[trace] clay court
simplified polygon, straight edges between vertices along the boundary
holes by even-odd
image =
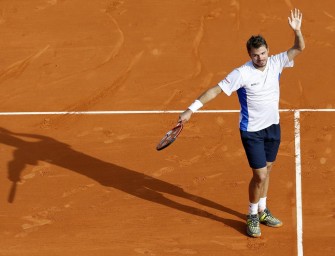
[[[0,4],[0,96],[0,255],[9,256],[93,256],[110,255],[140,256],[197,255],[201,256],[238,255],[284,255],[329,256],[334,254],[335,206],[335,111],[334,69],[335,45],[335,4],[333,0],[311,1],[284,0],[280,1],[198,0],[86,0],[2,0]],[[262,226],[262,237],[256,240],[245,235],[245,218],[248,200],[248,185],[251,175],[238,131],[239,106],[236,93],[229,98],[223,94],[194,115],[173,145],[161,151],[154,149],[162,136],[175,125],[180,112],[185,109],[206,89],[218,83],[233,69],[249,60],[244,44],[252,34],[262,34],[267,40],[272,54],[287,50],[293,45],[294,36],[287,22],[290,9],[299,8],[303,13],[302,29],[306,44],[305,52],[296,58],[294,68],[284,70],[281,80],[281,110],[282,142],[272,175],[268,199],[269,207],[285,224],[279,229]]]

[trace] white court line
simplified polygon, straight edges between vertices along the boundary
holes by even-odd
[[[303,256],[303,235],[302,237],[303,232],[302,209],[302,190],[301,169],[301,155],[300,134],[300,111],[295,111],[294,114],[294,120],[295,132],[294,130],[295,138],[295,155],[296,183],[296,203],[297,225],[297,246],[298,256]]]
[[[181,113],[185,110],[145,110],[141,111],[133,110],[125,111],[119,110],[121,111],[51,111],[29,112],[0,112],[0,116],[8,116],[41,115],[108,115],[129,114],[166,114]],[[280,109],[279,112],[293,112],[297,111],[302,112],[335,112],[335,109]],[[195,113],[239,113],[241,110],[200,110]]]

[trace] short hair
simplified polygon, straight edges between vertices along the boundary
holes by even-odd
[[[258,49],[259,47],[264,46],[267,48],[268,48],[268,46],[266,40],[260,35],[258,35],[254,36],[254,35],[250,37],[246,44],[246,45],[248,52],[250,52],[252,47],[253,48]]]

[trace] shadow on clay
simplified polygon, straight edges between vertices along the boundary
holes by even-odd
[[[101,160],[77,151],[71,148],[71,146],[46,136],[41,135],[12,132],[0,127],[0,143],[14,147],[13,159],[8,164],[8,177],[12,184],[7,201],[13,204],[17,188],[17,184],[20,180],[21,173],[27,165],[37,165],[39,161],[45,161],[89,177],[104,186],[114,188],[134,196],[190,214],[206,218],[220,222],[244,234],[245,232],[245,215],[207,199],[186,192],[178,186],[144,174],[107,162]],[[180,203],[165,197],[164,194],[168,194],[189,200],[210,208],[211,208],[236,216],[244,221],[239,221],[223,218],[202,209]],[[29,141],[22,139],[26,137]]]

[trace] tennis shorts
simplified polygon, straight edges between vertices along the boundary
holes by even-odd
[[[278,151],[281,137],[280,124],[274,124],[260,131],[252,132],[244,131],[240,130],[241,139],[246,153],[249,164],[251,168],[256,169],[262,168],[267,166],[265,162],[274,162],[276,158]]]

